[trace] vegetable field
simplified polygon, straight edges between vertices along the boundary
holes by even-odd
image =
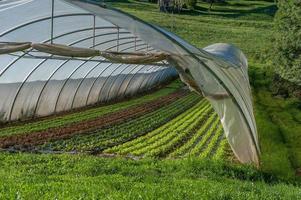
[[[186,156],[209,157],[221,158],[223,150],[225,146],[223,132],[218,118],[209,104],[204,98],[197,104],[169,122],[145,135],[133,140],[106,150],[107,153],[115,153],[124,155],[129,154],[137,156],[160,157],[181,157]]]
[[[176,81],[161,89],[154,93],[127,101],[105,106],[100,106],[80,111],[40,120],[28,123],[21,123],[2,128],[0,132],[0,144],[1,148],[9,150],[18,151],[58,152],[62,153],[66,152],[83,153],[96,155],[103,154],[140,157],[155,157],[166,158],[195,157],[219,159],[223,158],[226,142],[221,124],[219,119],[208,101],[184,88],[182,83]]]

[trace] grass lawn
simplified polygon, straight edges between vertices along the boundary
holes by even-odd
[[[180,199],[288,199],[300,199],[301,195],[301,188],[277,179],[275,177],[259,172],[250,166],[232,165],[204,160],[187,159],[175,160],[144,160],[136,161],[116,158],[112,159],[108,158],[101,158],[93,156],[69,155],[52,155],[10,154],[2,153],[0,156],[0,176],[1,180],[0,185],[0,199],[115,199]]]
[[[272,35],[273,18],[276,7],[273,3],[265,1],[256,1],[234,0],[226,1],[229,3],[223,4],[215,4],[210,12],[208,12],[209,3],[199,3],[197,9],[194,11],[187,11],[181,14],[170,14],[160,13],[158,10],[157,4],[143,3],[138,1],[126,0],[120,0],[118,1],[112,1],[112,6],[120,9],[136,16],[148,22],[159,25],[175,33],[199,48],[201,48],[214,43],[220,43],[222,42],[235,44],[242,49],[249,59],[256,59],[260,58],[268,43]]]
[[[301,123],[300,101],[296,99],[292,98],[284,100],[284,99],[271,96],[271,92],[269,92],[268,88],[270,84],[270,74],[265,72],[261,65],[256,66],[250,70],[250,80],[253,86],[253,97],[255,105],[255,113],[262,153],[262,170],[276,174],[285,177],[295,177],[296,169],[300,169],[301,165]]]

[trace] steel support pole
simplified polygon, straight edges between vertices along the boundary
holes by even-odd
[[[51,38],[50,36],[51,40],[50,41],[52,45],[53,43],[54,29],[54,0],[52,0],[51,11]]]

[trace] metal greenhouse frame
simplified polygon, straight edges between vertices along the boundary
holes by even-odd
[[[111,8],[107,5],[88,1],[72,0],[9,0],[0,1],[0,42],[3,44],[11,42],[59,43],[68,46],[119,52],[162,52],[169,56],[165,61],[149,64],[137,64],[115,63],[100,56],[94,56],[87,59],[72,57],[68,58],[37,51],[33,48],[22,53],[12,53],[5,55],[0,55],[0,89],[2,97],[0,104],[1,121],[9,121],[24,118],[43,116],[58,112],[132,95],[138,92],[147,90],[179,74],[181,79],[194,90],[208,99],[220,117],[226,136],[233,151],[239,160],[244,163],[254,162],[258,165],[260,153],[255,118],[253,112],[251,92],[247,71],[247,60],[242,51],[232,45],[219,43],[211,45],[203,49],[198,49],[177,36],[157,26],[145,22],[135,17],[116,9]],[[8,12],[19,13],[14,16],[8,14]]]

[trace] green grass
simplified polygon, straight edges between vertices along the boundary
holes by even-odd
[[[256,64],[250,72],[250,80],[253,86],[253,95],[255,103],[255,113],[258,131],[259,133],[259,140],[261,144],[262,158],[261,157],[263,170],[272,172],[284,177],[295,177],[295,170],[301,167],[301,118],[299,106],[300,106],[300,101],[293,98],[285,99],[273,97],[268,87],[271,85],[271,74],[264,70],[260,64]]]
[[[276,8],[273,2],[261,1],[229,0],[227,4],[215,4],[211,12],[208,12],[209,3],[199,3],[195,11],[188,11],[181,14],[168,14],[160,13],[156,4],[146,3],[135,1],[118,0],[120,1],[112,1],[113,6],[136,16],[148,22],[159,25],[177,34],[199,48],[215,43],[225,42],[234,44],[241,48],[248,58],[259,59],[262,54],[266,50],[273,32],[271,30],[273,26],[273,18]]]
[[[279,127],[278,128],[279,134],[282,140],[286,146],[289,152],[289,157],[288,157],[291,161],[294,167],[301,167],[301,125],[300,110],[296,109],[296,104],[299,102],[295,99],[290,99],[284,100],[279,98],[277,99],[271,97],[270,93],[260,89],[257,93],[257,100],[261,105],[265,107],[265,109],[269,115],[270,121]]]
[[[0,199],[119,199],[236,199],[300,199],[301,195],[301,188],[281,181],[270,175],[258,171],[250,166],[232,165],[221,162],[215,162],[208,160],[191,159],[175,160],[151,160],[147,159],[136,161],[119,158],[112,159],[81,155],[47,155],[25,154],[12,154],[2,153],[0,156]]]

